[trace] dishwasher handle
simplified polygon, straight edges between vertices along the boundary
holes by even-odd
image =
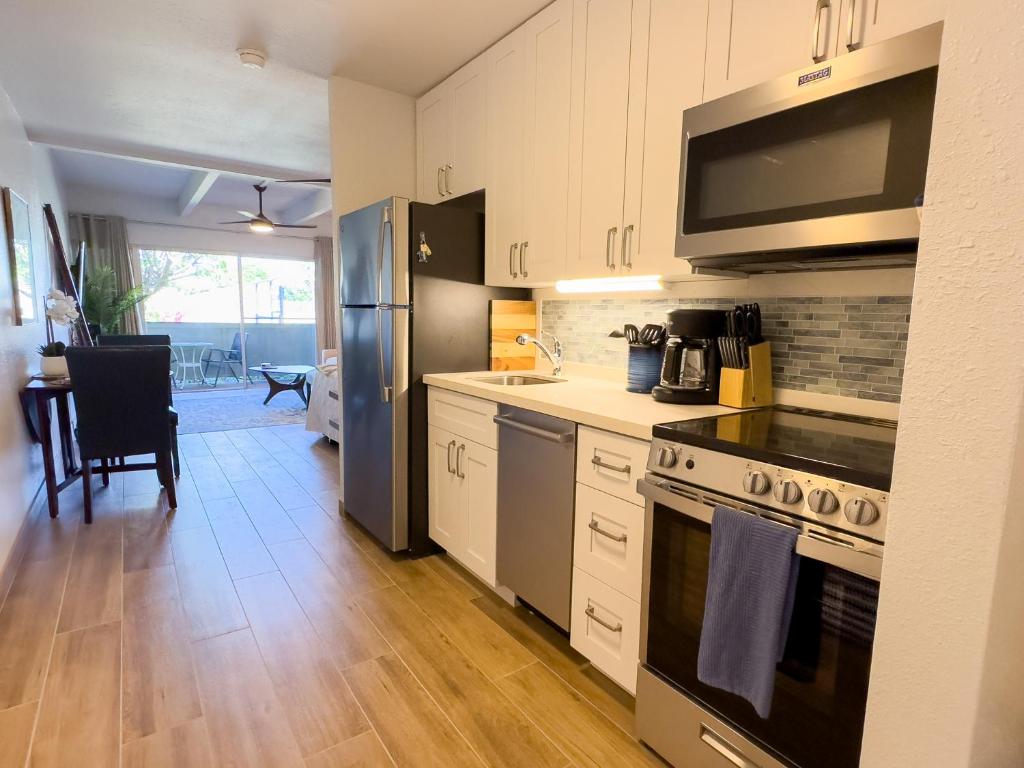
[[[526,433],[539,438],[558,443],[566,443],[573,442],[575,435],[573,431],[563,433],[553,432],[520,422],[504,416],[499,415],[495,415],[492,420],[500,426],[504,426],[519,431]]]

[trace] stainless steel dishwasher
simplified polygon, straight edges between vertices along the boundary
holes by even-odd
[[[568,630],[571,610],[576,423],[522,409],[503,406],[494,420],[499,426],[498,447],[497,526],[496,574],[498,582],[511,590],[523,601],[564,630]]]

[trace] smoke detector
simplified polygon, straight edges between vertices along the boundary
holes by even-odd
[[[242,48],[237,50],[238,57],[242,65],[247,68],[257,70],[263,69],[266,63],[267,57],[265,53],[256,49]]]

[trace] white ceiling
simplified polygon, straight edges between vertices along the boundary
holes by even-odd
[[[335,74],[417,96],[547,4],[550,0],[191,0],[51,0],[47,2],[0,0],[0,84],[9,94],[32,139],[55,145],[97,149],[117,154],[158,158],[207,167],[259,168],[277,176],[293,173],[321,176],[330,174],[326,77]],[[239,46],[266,49],[270,60],[263,71],[242,68],[234,53]]]
[[[52,148],[51,153],[56,173],[66,187],[82,188],[76,199],[88,198],[88,191],[103,192],[105,198],[143,198],[174,204],[168,210],[177,210],[183,193],[188,189],[197,172],[192,168],[58,148]],[[262,178],[220,173],[198,202],[198,206],[217,207],[221,216],[239,210],[256,211],[258,207],[258,196],[252,184],[268,181]],[[295,223],[292,206],[311,200],[325,188],[319,185],[269,183],[263,199],[266,213],[282,223]],[[121,213],[121,211],[98,211],[86,209],[87,213]],[[316,223],[302,218],[303,223]]]

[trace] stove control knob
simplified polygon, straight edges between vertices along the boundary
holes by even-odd
[[[870,525],[878,519],[879,513],[875,504],[869,500],[861,497],[856,497],[847,502],[844,508],[844,513],[847,519],[852,523],[856,525],[865,526]]]
[[[786,504],[794,504],[800,501],[803,495],[799,484],[793,480],[785,480],[774,485],[773,492],[774,497],[779,503]]]
[[[808,497],[808,504],[812,512],[821,515],[830,515],[837,511],[839,504],[837,497],[830,490],[817,488],[811,491]]]
[[[763,495],[767,493],[771,486],[770,480],[766,474],[760,471],[753,470],[747,472],[743,480],[743,488],[747,493],[755,495]]]
[[[660,467],[667,468],[673,467],[677,462],[677,457],[675,452],[672,448],[666,447],[661,447],[658,453],[657,462]]]

